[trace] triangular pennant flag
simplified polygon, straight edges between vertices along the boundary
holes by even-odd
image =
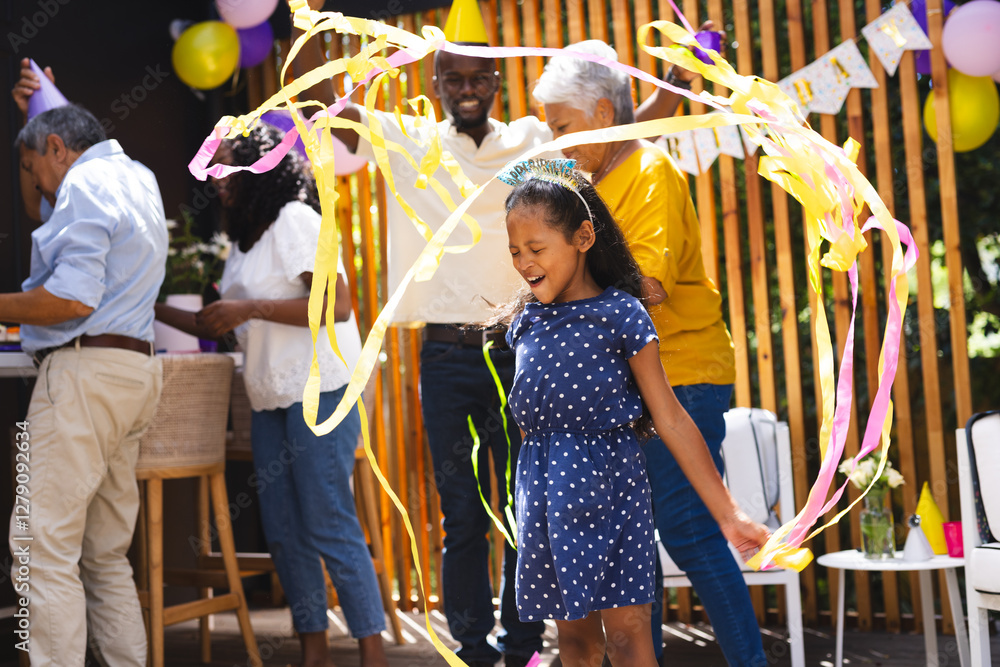
[[[28,120],[39,114],[54,108],[71,104],[68,100],[48,78],[34,60],[29,60],[30,66],[33,72],[38,76],[40,83],[40,88],[34,91],[28,99],[28,105],[27,116]]]
[[[919,50],[932,48],[930,41],[910,12],[905,3],[899,3],[862,29],[862,33],[888,74],[894,75],[904,50]]]
[[[720,153],[717,139],[715,133],[712,128],[699,128],[694,131],[694,141],[701,172],[707,171],[718,157]]]
[[[877,88],[878,84],[857,46],[852,39],[844,42],[823,56],[834,68],[839,78],[852,88]]]
[[[454,0],[447,19],[444,31],[445,37],[449,42],[462,43],[488,44],[488,38],[485,26],[477,0]]]
[[[719,152],[724,155],[730,156],[739,159],[745,159],[743,143],[738,126],[732,125],[716,127],[715,130],[718,141]]]
[[[824,57],[808,66],[803,71],[810,84],[811,98],[809,105],[809,112],[835,115],[839,113],[850,90],[850,86],[842,79],[834,66]]]
[[[693,132],[689,130],[661,137],[656,143],[669,152],[672,156],[680,169],[685,172],[696,176],[700,174]]]

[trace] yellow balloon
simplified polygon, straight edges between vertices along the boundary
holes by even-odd
[[[174,45],[172,53],[172,61],[174,69],[180,79],[190,87],[198,89],[210,89],[218,87],[229,79],[237,68],[239,57],[239,40],[236,30],[229,25],[219,21],[205,21],[191,26],[183,32]]]
[[[948,95],[951,118],[953,148],[954,152],[965,152],[973,150],[984,144],[992,135],[1000,121],[1000,95],[998,95],[996,84],[991,77],[971,77],[953,68],[948,70]],[[937,123],[934,101],[934,90],[928,94],[924,107],[923,114],[925,127],[932,140],[937,141]]]

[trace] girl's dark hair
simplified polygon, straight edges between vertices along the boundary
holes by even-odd
[[[245,253],[276,219],[282,207],[292,201],[302,201],[320,213],[320,203],[314,178],[308,162],[298,151],[293,149],[272,169],[261,174],[242,171],[230,176],[229,188],[233,196],[233,205],[224,210],[227,232]],[[239,136],[226,142],[231,150],[233,166],[250,166],[280,143],[284,135],[282,131],[261,121],[245,136]]]
[[[585,220],[590,219],[594,227],[595,235],[594,245],[586,253],[586,265],[596,283],[603,289],[613,287],[637,298],[645,306],[642,288],[642,277],[637,263],[629,249],[624,235],[607,206],[595,189],[579,172],[574,171],[572,176],[583,199],[563,185],[539,179],[531,179],[514,187],[505,202],[506,214],[518,207],[535,207],[541,211],[546,224],[562,232],[569,241]],[[512,300],[498,308],[492,324],[509,324],[524,308],[527,303],[538,301],[526,284]],[[638,436],[644,440],[655,435],[651,418],[643,401],[643,414],[632,425]]]

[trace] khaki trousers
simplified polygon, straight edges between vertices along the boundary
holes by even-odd
[[[27,545],[30,553],[29,651],[32,667],[72,667],[84,665],[89,628],[90,645],[109,667],[146,665],[146,637],[131,567],[127,557],[140,503],[135,475],[139,437],[154,415],[162,384],[162,361],[136,352],[111,348],[69,347],[50,353],[41,365],[27,415],[30,449],[30,515],[12,514],[10,544],[13,553]]]

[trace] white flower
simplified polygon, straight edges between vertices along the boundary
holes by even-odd
[[[887,472],[888,484],[890,488],[896,488],[901,485],[905,483],[904,479],[901,473],[894,469],[887,468]]]
[[[178,227],[178,224],[176,220],[171,219],[167,219],[166,222],[166,227],[168,231],[174,229]]]

